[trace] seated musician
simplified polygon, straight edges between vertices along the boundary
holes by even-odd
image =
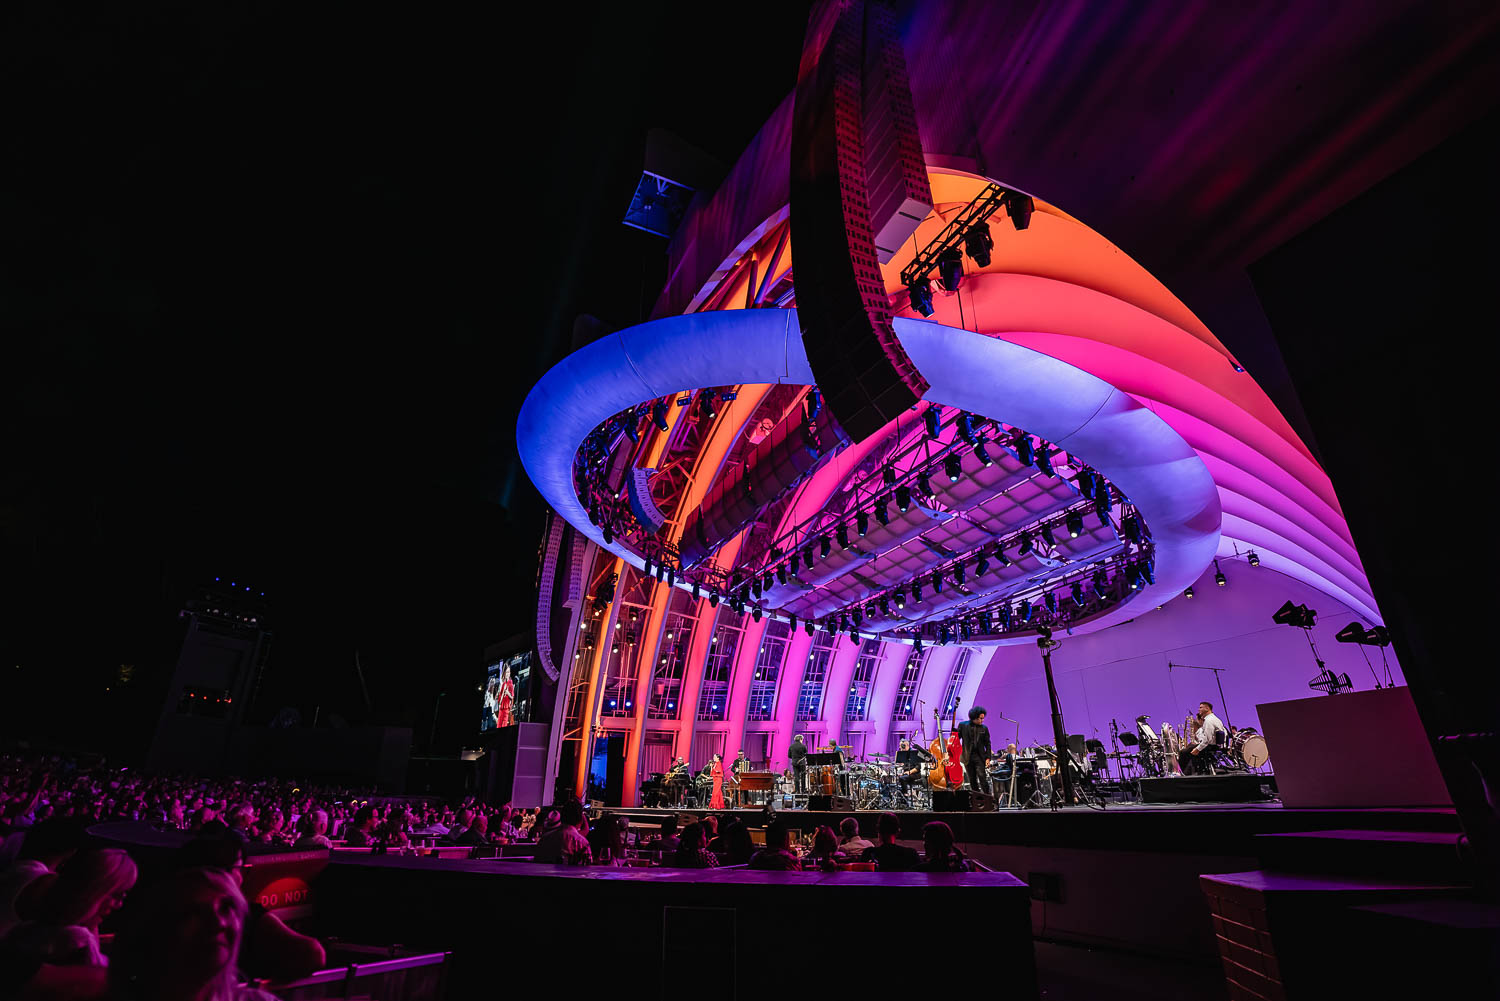
[[[895,813],[881,813],[877,828],[879,843],[861,854],[861,861],[874,862],[880,871],[915,871],[921,864],[921,859],[916,850],[896,843],[901,831],[901,821]]]
[[[1207,765],[1216,746],[1227,746],[1228,732],[1224,725],[1214,713],[1212,703],[1200,702],[1197,713],[1198,724],[1196,738],[1191,746],[1179,752],[1179,762],[1184,773],[1195,772],[1204,773],[1208,771]]]
[[[664,781],[667,787],[666,796],[673,805],[679,805],[685,794],[688,780],[688,768],[685,758],[679,756],[666,774]]]
[[[824,750],[827,753],[837,754],[837,767],[845,767],[846,763],[842,750],[837,743],[837,739],[831,739]]]
[[[925,749],[913,746],[909,740],[902,738],[896,758],[899,780],[905,786],[924,779],[925,775],[934,759]]]
[[[1003,783],[1008,783],[1013,773],[1017,747],[1014,743],[1010,743],[1003,750],[996,760],[996,775],[998,780]]]
[[[789,829],[781,822],[774,822],[766,827],[766,846],[754,854],[748,862],[748,869],[791,871],[801,870],[800,858],[789,848]]]
[[[695,802],[699,807],[707,806],[710,800],[713,781],[712,769],[714,761],[710,760],[694,778],[694,786]]]
[[[743,775],[750,770],[751,765],[744,749],[740,749],[737,758],[731,763],[730,772],[733,778],[733,803],[738,806],[742,800],[743,794],[739,788],[739,782]]]

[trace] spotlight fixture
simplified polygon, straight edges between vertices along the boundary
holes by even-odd
[[[816,420],[821,411],[821,397],[817,388],[811,387],[806,398],[806,415],[808,420]]]
[[[1035,461],[1035,449],[1029,434],[1022,432],[1015,437],[1013,444],[1019,462],[1024,466],[1032,466]]]
[[[889,525],[888,499],[882,496],[875,502],[874,511],[876,521],[883,527]]]
[[[983,441],[979,441],[974,446],[974,453],[985,468],[989,468],[993,466],[993,459],[985,448]]]
[[[1133,564],[1127,568],[1127,579],[1131,590],[1139,590],[1143,583],[1143,579],[1141,575],[1138,567]]]
[[[639,430],[637,424],[638,417],[633,411],[624,421],[624,426],[625,432],[633,444],[638,444],[640,439]]]
[[[1033,546],[1031,536],[1029,532],[1022,532],[1016,552],[1021,556],[1027,556],[1033,554]]]
[[[1101,568],[1095,571],[1092,577],[1093,585],[1096,593],[1102,594],[1106,589],[1108,581],[1108,577],[1106,571]]]
[[[1095,511],[1101,527],[1113,529],[1113,525],[1109,511],[1108,505],[1097,505]]]
[[[717,590],[710,592],[709,601],[712,608],[717,608],[720,601],[720,595]]]
[[[921,636],[919,635],[914,638],[913,645],[913,656],[920,655],[923,651],[923,646]]]
[[[1220,568],[1216,558],[1214,562],[1216,572],[1215,575],[1215,582],[1219,587],[1223,587],[1227,585],[1227,579]]]
[[[1033,616],[1033,608],[1030,599],[1025,599],[1020,603],[1019,610],[1022,623],[1029,623]]]
[[[975,566],[975,571],[976,577],[980,577],[986,574],[989,569],[989,560],[986,552],[981,551]]]
[[[832,542],[826,535],[819,538],[819,548],[821,558],[825,560],[829,557],[831,550]]]
[[[914,581],[911,586],[911,596],[913,603],[920,603],[922,599],[921,588],[920,582]]]
[[[788,576],[787,565],[781,564],[776,567],[776,575],[779,584],[783,586],[787,585]]]
[[[981,611],[978,616],[979,629],[981,633],[986,634],[993,632],[993,627],[991,614],[987,611]]]
[[[912,309],[924,317],[931,317],[934,312],[933,294],[930,280],[926,278],[921,278],[912,282],[908,287],[910,305]]]
[[[1336,634],[1335,639],[1339,642],[1365,644],[1369,636],[1362,624],[1354,620]]]
[[[843,525],[839,525],[836,530],[836,538],[841,550],[846,551],[851,550],[851,545],[848,534],[847,527]]]
[[[1311,628],[1315,625],[1317,612],[1310,609],[1305,605],[1294,605],[1289,599],[1277,612],[1273,613],[1273,622],[1305,629]]]
[[[981,269],[990,266],[992,258],[991,253],[993,243],[988,224],[982,220],[971,225],[964,235],[965,252]]]
[[[909,511],[911,500],[911,492],[910,487],[903,485],[895,489],[895,494],[896,506],[901,513],[905,513]]]
[[[1071,584],[1071,596],[1076,606],[1082,607],[1085,602],[1084,591],[1082,583],[1076,581]]]
[[[1142,537],[1141,525],[1138,518],[1135,514],[1129,514],[1121,518],[1121,534],[1132,542],[1139,544]]]
[[[950,454],[944,461],[944,467],[947,475],[951,482],[957,482],[960,478],[962,470],[960,457],[955,454]]]
[[[852,613],[852,620],[855,627],[862,625],[863,619],[863,609],[859,606],[854,606]]]
[[[610,521],[606,520],[601,527],[603,538],[606,545],[612,545],[614,536],[613,529]]]
[[[894,594],[894,599],[898,610],[904,610],[906,605],[905,589],[897,589]]]
[[[797,615],[794,613],[789,613],[788,617],[789,629],[790,632],[795,632],[797,625]]]
[[[927,434],[929,438],[935,439],[940,436],[940,416],[938,406],[929,406],[929,408],[925,411],[924,418]]]
[[[1056,615],[1058,604],[1056,594],[1052,591],[1047,591],[1044,596],[1044,604],[1049,614]]]
[[[758,622],[762,621],[763,612],[761,607],[758,605],[754,607],[752,614],[753,621]]]
[[[1250,567],[1259,567],[1261,562],[1257,553],[1252,550],[1247,554],[1247,561]]]
[[[882,618],[889,618],[890,614],[889,599],[883,596],[878,601],[878,607]]]
[[[1004,632],[1010,631],[1012,627],[1012,610],[1010,605],[1007,603],[1002,605],[999,611],[1001,630]]]
[[[916,485],[919,493],[924,496],[929,497],[934,496],[930,483],[929,475],[925,470],[916,477]]]
[[[953,573],[954,582],[958,587],[964,585],[966,576],[966,570],[961,561],[954,566]]]
[[[960,411],[956,424],[956,428],[960,438],[967,444],[973,446],[976,442],[976,434],[974,424],[974,415],[966,411]]]
[[[1034,465],[1036,469],[1044,475],[1050,477],[1056,477],[1056,474],[1051,464],[1050,459],[1049,450],[1046,444],[1042,443],[1036,450],[1034,460]]]
[[[931,583],[934,594],[941,594],[943,583],[943,577],[940,571],[934,570],[931,576]]]
[[[700,586],[699,582],[695,581],[692,587],[692,593],[694,600],[700,599]]]
[[[1193,587],[1190,585],[1185,588],[1183,594],[1186,599],[1192,599],[1195,593]]]
[[[811,619],[807,619],[804,624],[804,630],[808,636],[813,636],[816,629],[816,623]]]
[[[859,511],[856,515],[856,528],[858,537],[866,537],[869,525],[869,518],[867,513],[863,511]]]
[[[705,391],[700,398],[700,407],[705,417],[710,420],[716,419],[717,415],[716,408],[714,402],[714,395],[712,391]]]
[[[1078,472],[1075,478],[1075,482],[1080,494],[1085,497],[1092,497],[1095,489],[1094,476],[1093,472],[1086,468],[1081,468]]]
[[[995,557],[1000,567],[1004,568],[1012,565],[1012,560],[1005,554],[1003,543],[996,545],[995,553]]]
[[[665,401],[658,401],[652,406],[651,418],[658,430],[665,433],[669,430],[667,419],[667,405]]]
[[[1081,513],[1075,511],[1068,514],[1066,520],[1066,524],[1070,537],[1076,539],[1082,534],[1083,528],[1083,518]]]
[[[939,283],[944,290],[950,292],[955,292],[959,289],[963,274],[962,256],[957,249],[950,247],[942,252],[937,259],[937,264],[939,275]]]
[[[1023,231],[1028,228],[1034,209],[1034,201],[1030,196],[1014,191],[1007,191],[1003,197],[1008,215],[1016,231]]]
[[[1141,565],[1142,574],[1148,584],[1154,585],[1156,581],[1154,573],[1154,556],[1148,556]]]
[[[897,479],[896,472],[893,466],[888,465],[882,468],[882,477],[883,481],[886,486],[893,486]]]
[[[1056,541],[1053,535],[1051,525],[1044,523],[1040,528],[1039,533],[1042,539],[1050,549],[1056,549]]]

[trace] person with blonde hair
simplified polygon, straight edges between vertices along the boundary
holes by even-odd
[[[24,921],[7,936],[7,944],[16,950],[55,965],[105,966],[108,962],[100,950],[98,929],[103,920],[120,907],[137,878],[137,867],[126,851],[119,849],[79,852],[55,874],[43,877],[46,883],[39,886]]]
[[[240,985],[237,964],[248,907],[239,887],[228,873],[212,867],[182,869],[147,889],[132,922],[117,935],[109,975],[111,1001],[277,1001],[270,993]]]

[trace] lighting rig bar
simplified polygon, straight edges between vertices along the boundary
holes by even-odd
[[[990,266],[992,243],[987,220],[1003,206],[1017,231],[1027,229],[1035,204],[1030,196],[990,183],[929,242],[901,272],[901,280],[908,290],[912,307],[926,317],[933,314],[930,280],[933,271],[938,269],[943,286],[949,291],[956,291],[962,275],[962,257],[964,252],[981,267]]]

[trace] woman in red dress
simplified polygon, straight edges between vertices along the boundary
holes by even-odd
[[[712,758],[711,767],[712,786],[711,793],[710,809],[720,811],[725,809],[725,803],[723,795],[723,769],[720,755],[714,754]]]
[[[509,667],[505,667],[502,671],[497,699],[496,722],[497,729],[511,725],[513,721],[515,686],[510,677]]]

